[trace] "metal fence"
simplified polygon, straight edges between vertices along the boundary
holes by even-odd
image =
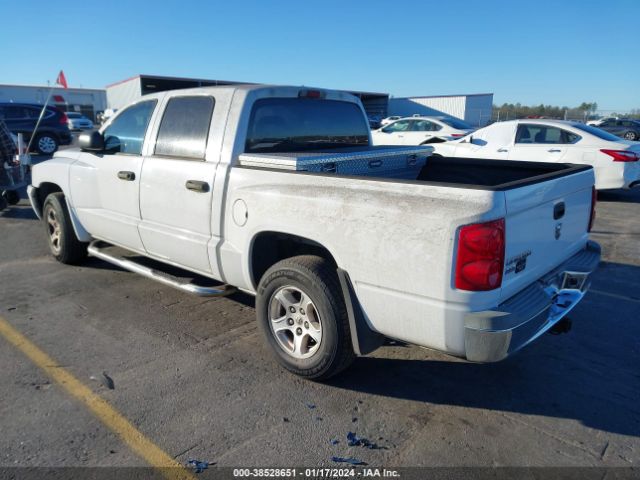
[[[577,109],[553,109],[548,112],[544,112],[539,115],[532,113],[532,109],[516,109],[494,108],[489,123],[495,122],[527,118],[542,118],[562,120],[575,121],[586,123],[587,121],[610,116],[621,117],[640,118],[640,114],[631,111],[631,113],[620,112],[613,110],[599,110],[595,112],[588,112]]]

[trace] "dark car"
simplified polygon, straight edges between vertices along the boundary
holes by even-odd
[[[72,136],[68,126],[68,119],[66,113],[57,108],[52,106],[47,106],[33,141],[31,149],[41,154],[49,155],[54,153],[60,145],[69,145],[72,141]],[[0,103],[0,118],[4,120],[10,131],[15,134],[22,133],[26,142],[30,141],[42,109],[42,105],[22,103]]]
[[[627,119],[608,119],[596,127],[628,140],[636,141],[640,139],[640,122],[635,120]]]

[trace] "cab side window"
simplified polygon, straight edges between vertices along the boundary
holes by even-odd
[[[159,130],[155,147],[155,154],[158,155],[203,160],[205,156],[210,124],[215,102],[212,97],[203,96],[175,97],[170,99],[164,112]]]
[[[104,131],[105,146],[105,150],[114,153],[120,153],[137,155],[141,154],[144,139],[149,122],[157,102],[156,100],[140,102],[131,106],[122,111]]]

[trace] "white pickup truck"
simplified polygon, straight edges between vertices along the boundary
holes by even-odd
[[[306,378],[323,379],[342,371],[356,356],[374,351],[386,337],[446,352],[472,361],[489,362],[505,358],[556,325],[582,298],[600,258],[599,246],[587,238],[594,213],[593,168],[566,164],[429,158],[432,147],[373,147],[364,109],[357,98],[342,92],[278,86],[229,86],[174,91],[148,95],[119,112],[98,132],[81,136],[79,149],[58,152],[54,158],[35,166],[28,193],[35,212],[44,222],[52,254],[62,263],[78,263],[89,254],[183,290],[200,295],[226,295],[237,289],[256,295],[257,321],[278,361],[289,370]],[[180,267],[184,273],[169,275],[162,266]]]

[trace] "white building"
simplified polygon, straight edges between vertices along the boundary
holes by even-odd
[[[52,93],[49,104],[57,107],[65,111],[71,111],[81,113],[94,121],[97,113],[103,111],[107,108],[106,91],[102,89],[72,88],[65,89],[61,87],[54,87]],[[29,103],[43,105],[52,87],[46,86],[16,85],[0,84],[0,103]]]
[[[491,119],[493,104],[493,93],[480,94],[408,97],[400,98],[390,98],[388,108],[388,115],[409,116],[416,114],[430,116],[442,115],[455,117],[464,121],[475,127],[485,126]]]
[[[106,86],[108,108],[120,109],[147,94],[169,90],[209,86],[246,84],[251,82],[243,82],[222,80],[173,77],[141,74]],[[367,113],[381,117],[386,116],[389,95],[384,93],[349,91],[360,98]]]

